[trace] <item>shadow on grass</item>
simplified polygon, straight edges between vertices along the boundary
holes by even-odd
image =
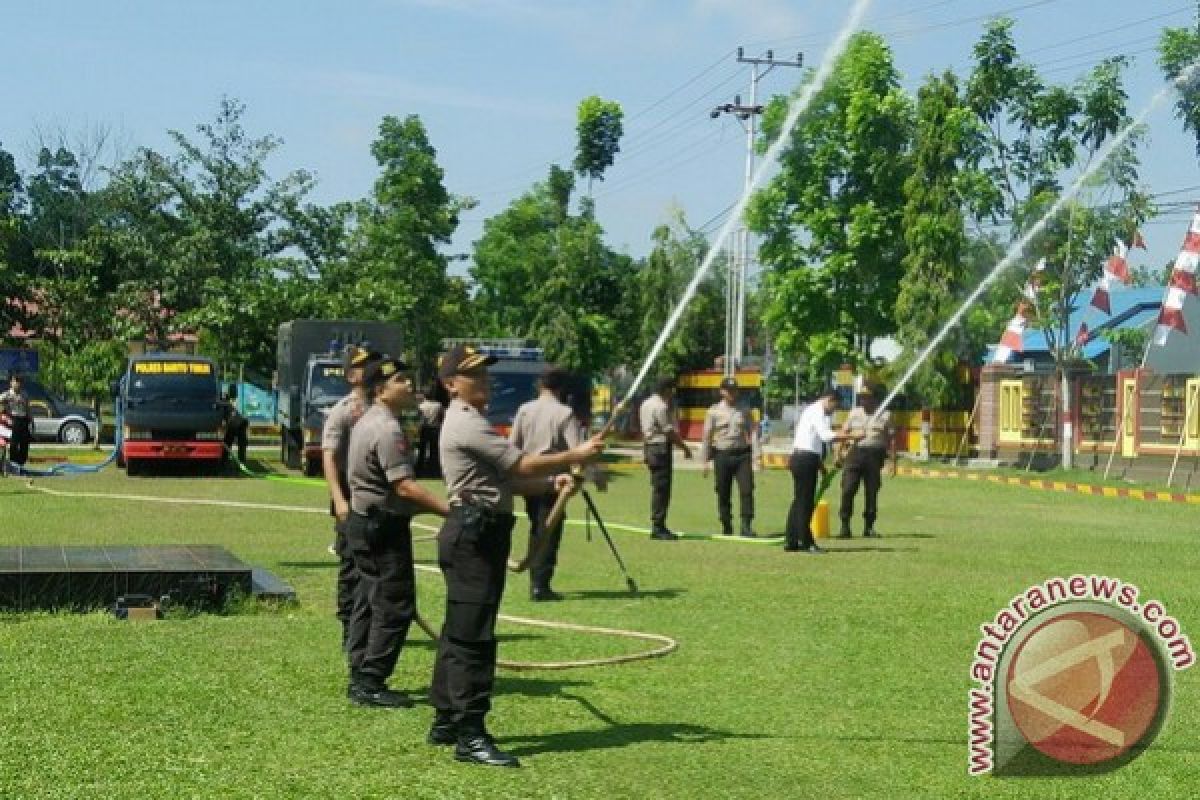
[[[673,599],[686,593],[687,589],[666,588],[648,590],[640,589],[635,595],[626,589],[600,590],[589,590],[566,592],[568,599],[593,600],[624,599],[644,597],[666,599]]]
[[[741,733],[704,726],[684,723],[641,723],[623,724],[610,722],[609,727],[599,730],[569,731],[536,735],[504,737],[502,740],[513,755],[522,756],[547,753],[579,752],[618,748],[650,742],[693,744],[734,739],[766,739],[771,737],[758,733]]]
[[[320,561],[285,561],[277,562],[279,567],[283,567],[301,569],[336,569],[340,566],[340,562],[331,557],[330,560]]]
[[[534,698],[548,697],[575,701],[608,727],[600,730],[587,730],[504,737],[503,741],[514,755],[526,755],[555,752],[573,752],[617,748],[648,742],[668,742],[685,744],[732,739],[765,739],[771,737],[756,733],[739,733],[683,723],[643,723],[623,724],[611,717],[585,697],[568,690],[592,686],[591,682],[576,680],[545,680],[501,675],[496,682],[497,694],[518,694]]]
[[[880,553],[903,552],[918,552],[919,548],[912,546],[905,547],[867,546],[831,546],[826,548],[826,552],[831,554],[848,553],[869,553],[876,552]]]

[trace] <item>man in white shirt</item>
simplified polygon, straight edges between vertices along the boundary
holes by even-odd
[[[789,469],[793,477],[794,495],[787,521],[785,551],[818,554],[826,551],[816,545],[811,530],[811,519],[816,503],[816,491],[819,473],[824,469],[823,461],[826,444],[843,440],[857,440],[863,435],[859,432],[848,432],[835,433],[831,427],[830,416],[837,407],[836,393],[831,389],[825,389],[816,400],[805,409],[796,424],[792,452],[789,462]]]

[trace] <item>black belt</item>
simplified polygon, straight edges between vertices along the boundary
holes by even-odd
[[[748,454],[752,452],[752,446],[743,446],[741,447],[735,447],[723,449],[715,448],[714,449],[717,454],[723,454],[728,456]]]

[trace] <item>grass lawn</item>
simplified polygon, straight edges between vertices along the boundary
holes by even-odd
[[[679,650],[663,659],[569,671],[501,672],[491,727],[503,745],[523,758],[523,770],[496,770],[456,764],[448,751],[423,744],[431,709],[390,712],[349,706],[333,608],[334,559],[325,552],[331,538],[329,518],[315,514],[56,497],[32,493],[17,479],[0,480],[0,544],[213,543],[274,572],[298,590],[297,606],[173,618],[155,623],[123,623],[105,615],[41,614],[0,616],[0,797],[29,798],[491,798],[1194,797],[1200,696],[1195,670],[1176,674],[1174,705],[1162,734],[1145,754],[1121,770],[1091,778],[1000,779],[967,777],[966,694],[978,629],[1017,593],[1052,576],[1094,572],[1122,578],[1161,600],[1193,637],[1200,629],[1195,510],[1188,506],[1078,496],[971,482],[901,477],[887,480],[881,500],[883,540],[833,541],[826,557],[785,554],[777,546],[705,541],[657,542],[622,531],[613,535],[643,594],[631,598],[604,542],[569,527],[555,584],[569,599],[561,604],[530,604],[525,576],[511,577],[505,613],[658,633],[678,639]],[[38,482],[58,490],[194,497],[322,507],[320,487],[247,479],[135,478],[111,468],[97,475]],[[554,661],[643,650],[644,642],[502,624],[501,658]],[[714,493],[697,471],[677,472],[670,525],[678,531],[711,532],[715,526]],[[644,471],[621,471],[606,494],[593,493],[607,521],[646,526],[649,484]],[[759,533],[781,533],[792,487],[786,471],[758,474]],[[415,627],[392,684],[424,697],[434,650]],[[441,620],[441,578],[421,574],[419,607],[436,624]],[[433,544],[420,542],[417,559],[431,563]]]

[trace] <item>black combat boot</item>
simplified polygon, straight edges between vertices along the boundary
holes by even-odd
[[[467,717],[460,722],[455,753],[455,760],[489,766],[510,767],[520,767],[518,758],[499,749],[491,736],[486,730],[482,717]]]
[[[365,676],[361,674],[353,675],[346,695],[354,705],[364,707],[391,708],[409,708],[413,707],[413,702],[406,694],[389,689],[380,681],[370,676]]]
[[[432,724],[427,736],[427,742],[432,745],[453,745],[457,743],[458,737],[458,723],[454,721],[452,712],[443,710],[437,710]]]
[[[740,534],[740,536],[747,538],[756,538],[756,535],[752,527],[752,518],[747,517],[742,519],[742,524]]]
[[[837,538],[844,539],[852,538],[852,533],[849,520],[844,517],[841,521],[841,525],[839,533],[837,534]]]
[[[733,536],[732,522],[728,519],[721,519],[721,527],[722,531],[721,535],[731,537]]]

